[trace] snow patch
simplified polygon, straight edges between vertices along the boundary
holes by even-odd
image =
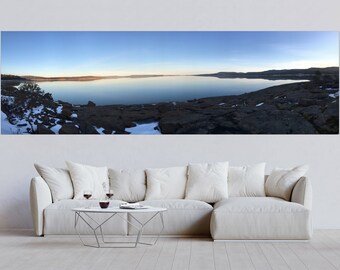
[[[131,134],[161,134],[159,130],[154,128],[158,128],[158,123],[160,122],[150,122],[152,123],[141,124],[135,123],[136,125],[135,127],[127,128],[125,128],[125,131],[130,133]]]
[[[256,104],[256,107],[262,106],[264,103],[262,102],[263,103]]]
[[[1,102],[7,105],[13,105],[15,100],[16,99],[12,96],[3,96],[5,95],[1,96]]]
[[[79,116],[75,113],[72,113],[70,117],[73,118],[77,118]]]
[[[61,114],[63,107],[63,105],[59,105],[56,109],[56,113],[59,114]]]
[[[4,134],[21,134],[23,133],[23,129],[12,124],[8,121],[7,115],[3,112],[1,112],[1,133]]]
[[[333,94],[329,94],[328,96],[332,98],[336,98],[339,97],[339,92],[337,92]]]
[[[62,126],[58,124],[54,126],[49,129],[51,130],[56,134],[58,134],[60,129],[61,129]]]
[[[223,102],[218,104],[220,106],[222,106],[226,104]]]
[[[34,115],[39,114],[43,111],[44,107],[44,105],[41,105],[32,109],[32,112]]]
[[[95,126],[94,127],[99,134],[106,134],[102,131],[106,130],[102,127],[99,127],[99,128]]]

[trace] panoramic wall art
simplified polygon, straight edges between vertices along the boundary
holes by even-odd
[[[8,134],[177,134],[339,134],[339,32],[158,32],[53,32],[34,31],[30,32],[6,31],[1,33],[1,134]]]

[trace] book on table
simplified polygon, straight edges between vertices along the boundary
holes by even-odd
[[[147,208],[147,207],[139,203],[122,203],[121,205],[120,203],[120,208],[123,209],[143,209]]]

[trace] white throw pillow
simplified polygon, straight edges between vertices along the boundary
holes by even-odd
[[[265,185],[266,191],[266,196],[277,197],[290,201],[292,191],[295,185],[301,177],[305,176],[306,172],[308,171],[309,167],[308,165],[302,165],[296,167],[292,169],[274,169],[270,175],[269,175]]]
[[[72,199],[73,197],[73,187],[69,171],[65,169],[53,168],[37,164],[34,164],[35,167],[40,176],[45,180],[49,187],[51,191],[53,202],[54,202],[65,199]]]
[[[114,199],[120,200],[128,202],[136,202],[144,200],[145,196],[146,188],[146,182],[145,171],[140,169],[133,169],[119,170],[109,169],[110,186],[113,191],[114,195]]]
[[[145,200],[170,199],[184,199],[185,194],[185,190],[187,179],[187,169],[186,165],[181,167],[176,167],[153,169],[146,169],[147,183],[147,187]]]
[[[228,191],[230,197],[255,197],[253,196],[265,197],[265,163],[261,163],[250,166],[236,167],[229,167],[228,184]]]
[[[109,186],[108,171],[107,167],[95,167],[87,165],[79,164],[71,162],[66,162],[69,169],[74,188],[74,199],[84,199],[83,195],[84,191],[91,191],[92,195],[91,199],[104,199],[106,195],[105,194],[108,189],[109,191]]]
[[[229,162],[217,162],[215,163],[190,164],[188,167],[188,178],[186,190],[186,194],[185,199],[188,199],[204,201],[208,203],[214,203],[218,201],[223,199],[228,198],[228,188],[227,184],[228,170]]]

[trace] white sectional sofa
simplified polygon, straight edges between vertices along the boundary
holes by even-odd
[[[277,240],[305,240],[310,239],[312,232],[311,205],[312,198],[310,181],[305,177],[299,177],[291,187],[290,199],[286,200],[281,198],[268,196],[265,182],[268,177],[263,175],[262,188],[258,183],[256,188],[261,191],[257,195],[252,193],[254,189],[254,183],[247,183],[252,175],[246,167],[237,169],[229,167],[229,175],[226,179],[229,194],[222,193],[222,198],[213,203],[191,198],[186,190],[181,199],[168,197],[170,193],[166,193],[165,198],[149,199],[144,196],[144,200],[140,200],[141,204],[158,207],[164,207],[168,209],[164,214],[164,227],[163,235],[194,236],[206,236],[211,237],[215,240],[260,240],[264,239]],[[61,199],[53,201],[52,191],[47,183],[40,175],[32,179],[30,189],[31,212],[36,236],[51,235],[72,235],[76,234],[74,227],[74,213],[71,208],[82,207],[98,207],[99,200],[71,199]],[[129,235],[137,233],[125,220],[117,218],[113,218],[104,225],[105,233],[111,235]],[[143,229],[143,234],[157,234],[160,226],[160,219],[155,219]],[[148,179],[149,175],[147,170],[144,179],[145,188],[139,189],[146,194],[153,184]],[[91,233],[85,224],[79,224],[80,233],[87,234]],[[120,205],[124,200],[114,199],[110,201],[110,207]],[[147,214],[136,213],[140,219],[147,219]],[[220,191],[221,185],[211,192],[217,195]],[[188,182],[184,188],[188,189],[193,184]],[[235,178],[241,172],[243,172],[242,179]],[[139,185],[129,181],[131,188]],[[104,219],[106,214],[98,214],[100,219]],[[143,179],[139,178],[139,184]],[[241,190],[239,181],[242,181],[241,186]],[[190,168],[187,174],[190,175]]]

